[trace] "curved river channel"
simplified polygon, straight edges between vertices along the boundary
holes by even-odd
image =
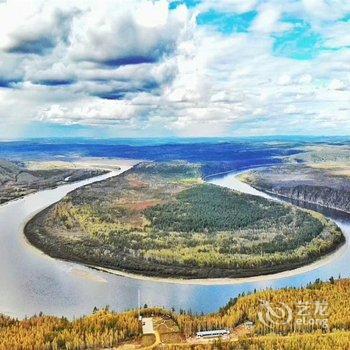
[[[44,208],[59,200],[70,191],[83,185],[108,178],[128,169],[125,165],[121,170],[94,178],[35,193],[0,206],[0,313],[21,318],[41,311],[47,314],[71,317],[90,313],[94,306],[101,307],[108,305],[115,310],[120,311],[138,306],[138,290],[140,290],[141,304],[180,308],[205,313],[215,311],[233,297],[241,293],[269,287],[276,288],[291,286],[302,286],[318,278],[325,280],[332,276],[336,277],[340,274],[344,277],[350,277],[350,249],[347,245],[320,264],[315,264],[312,270],[306,271],[302,269],[284,274],[273,275],[262,278],[230,281],[220,284],[208,284],[179,283],[149,280],[120,276],[88,268],[84,266],[50,258],[33,247],[27,242],[23,234],[23,227],[30,217]],[[266,195],[237,180],[234,173],[209,181],[218,185],[261,196]],[[315,208],[330,217],[339,225],[349,240],[350,236],[350,218],[340,214],[339,212]]]

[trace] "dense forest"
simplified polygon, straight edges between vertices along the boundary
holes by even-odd
[[[65,318],[60,318],[49,316],[35,316],[20,321],[4,316],[0,316],[0,350],[18,349],[25,350],[34,349],[41,350],[50,349],[54,350],[59,349],[99,349],[113,346],[127,339],[131,339],[137,337],[141,334],[141,326],[137,317],[137,312],[127,312],[118,314],[107,310],[98,311],[89,316],[70,321]]]
[[[329,284],[318,281],[300,289],[266,290],[247,295],[242,295],[233,299],[217,313],[201,316],[182,311],[178,313],[160,308],[146,307],[140,310],[141,315],[147,317],[157,317],[164,320],[171,319],[183,336],[175,338],[176,345],[166,341],[168,345],[162,344],[158,348],[167,349],[262,349],[266,350],[273,349],[299,350],[306,349],[342,350],[347,349],[350,341],[350,306],[348,302],[350,298],[350,280],[335,280],[331,278]],[[132,347],[133,344],[142,344],[142,331],[137,310],[118,313],[106,309],[100,310],[95,310],[91,315],[72,320],[43,315],[35,316],[22,320],[18,320],[5,316],[0,316],[0,350],[63,349],[75,350],[86,349],[107,349],[126,343],[130,349],[137,349],[141,346]],[[221,340],[210,343],[194,344],[186,340],[200,330],[228,329],[233,333],[248,321],[252,322],[253,326],[252,330],[249,334],[239,335],[231,340]],[[267,301],[276,305],[282,303],[289,305],[293,312],[293,317],[288,323],[273,327],[266,327],[261,321],[259,317],[263,301]],[[305,316],[307,321],[316,317],[322,317],[327,323],[312,324],[308,322],[300,325],[295,322],[300,316],[300,305],[310,305],[309,311]],[[314,307],[319,301],[328,306],[317,314]]]
[[[240,277],[281,271],[306,264],[333,250],[343,242],[343,236],[339,228],[319,214],[301,210],[289,205],[283,205],[261,198],[236,192],[225,188],[205,183],[201,179],[201,167],[183,162],[166,163],[141,163],[122,175],[78,189],[30,221],[26,228],[26,235],[31,242],[52,256],[146,275],[192,278],[225,277]]]
[[[203,330],[215,328],[231,328],[246,321],[250,321],[254,323],[254,335],[266,335],[272,333],[283,335],[287,335],[293,333],[302,333],[346,331],[350,331],[350,316],[348,302],[350,299],[350,280],[334,280],[332,277],[330,283],[325,283],[318,281],[308,285],[306,288],[297,289],[293,288],[278,290],[267,290],[238,297],[233,299],[217,314],[202,316],[196,316],[185,314],[177,316],[180,327],[187,336],[198,330]],[[259,313],[262,309],[262,301],[267,301],[275,305],[287,304],[292,310],[293,319],[287,324],[281,324],[271,328],[265,326],[259,319]],[[325,312],[323,316],[327,319],[327,326],[322,321],[318,324],[313,324],[310,322],[300,325],[294,321],[300,316],[300,312],[307,304],[307,315],[306,320],[315,316],[322,318],[321,315],[316,315],[316,303],[326,303]]]
[[[293,334],[286,336],[271,335],[255,337],[243,338],[236,341],[226,342],[218,341],[210,344],[182,345],[168,346],[167,349],[172,350],[178,349],[185,350],[213,350],[211,349],[220,350],[344,350],[348,349],[350,342],[350,332],[345,332],[341,331],[327,334],[317,332],[310,334]]]

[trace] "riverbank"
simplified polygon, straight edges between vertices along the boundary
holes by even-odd
[[[318,269],[329,264],[337,259],[340,259],[346,252],[349,248],[346,242],[331,253],[321,258],[314,262],[304,266],[290,270],[269,274],[249,277],[235,278],[192,279],[170,278],[165,278],[135,274],[118,270],[92,265],[84,264],[86,266],[95,270],[102,271],[111,274],[128,278],[144,281],[187,285],[200,285],[204,286],[219,285],[231,285],[261,282],[272,280],[276,280],[295,276]]]
[[[301,199],[291,196],[279,194],[278,192],[275,192],[256,185],[249,185],[251,186],[255,189],[264,193],[271,197],[274,197],[292,204],[297,203],[304,203],[308,205],[312,205],[336,211],[350,216],[350,211],[342,209],[338,207],[319,203],[320,202],[309,200]]]
[[[161,343],[162,349],[193,349],[194,347],[205,350],[218,349],[218,341],[223,349],[237,348],[242,349],[258,348],[263,349],[311,349],[309,344],[316,344],[312,349],[346,349],[350,339],[349,312],[349,304],[345,302],[350,298],[350,280],[333,278],[327,283],[316,281],[303,288],[289,288],[278,290],[255,291],[248,295],[241,295],[236,298],[232,298],[220,308],[208,315],[201,315],[190,311],[172,310],[164,307],[150,306],[139,307],[132,310],[116,311],[108,307],[95,308],[86,315],[69,320],[65,317],[55,317],[44,314],[28,316],[23,321],[0,314],[2,336],[0,342],[0,350],[22,349],[24,343],[28,349],[43,348],[72,348],[72,342],[76,349],[134,349],[152,349]],[[272,320],[261,317],[263,304],[283,305],[287,311],[296,309],[300,304],[300,300],[307,303],[310,313],[303,316],[304,322],[300,322],[298,312],[282,315],[283,327],[275,327],[276,332],[271,332]],[[199,338],[195,335],[200,330],[212,331],[217,329],[227,330],[226,335],[218,339]],[[320,301],[325,301],[326,312],[320,314],[318,308]],[[316,313],[320,322],[313,322],[311,328],[309,324]],[[144,327],[145,322],[149,327]]]
[[[116,160],[100,158],[94,159],[87,157],[76,160],[60,160],[42,161],[14,162],[0,159],[0,206],[38,192],[43,190],[52,189],[69,184],[76,183],[87,179],[96,177],[118,169],[116,165]],[[118,161],[123,165],[124,160]]]
[[[129,278],[89,268],[81,264],[54,259],[24,241],[23,223],[34,214],[64,197],[67,191],[71,191],[78,184],[67,184],[51,190],[41,191],[0,207],[0,232],[1,238],[0,253],[2,260],[0,271],[0,312],[21,318],[41,312],[60,317],[64,315],[70,319],[89,314],[95,306],[101,308],[108,304],[112,309],[120,311],[137,307],[138,291],[141,290],[141,305],[163,305],[169,309],[173,307],[177,310],[191,310],[196,313],[213,313],[221,307],[230,299],[244,293],[251,293],[255,290],[290,288],[298,288],[318,279],[326,281],[331,277],[350,277],[350,268],[348,262],[350,258],[350,250],[336,252],[334,258],[318,268],[297,274],[293,270],[288,277],[275,279],[266,277],[256,282],[229,283],[221,285],[216,283],[199,285],[201,284],[176,283],[158,282],[153,279]],[[334,219],[346,236],[350,237],[350,221],[337,213],[332,213]],[[85,271],[99,278],[87,278],[71,271],[75,268]],[[327,212],[322,213],[328,217]]]
[[[340,171],[342,163],[338,164],[329,165],[328,163],[315,165],[302,163],[294,164],[286,163],[286,164],[258,169],[254,169],[247,172],[242,176],[242,180],[257,189],[281,198],[288,198],[295,201],[301,201],[341,211],[345,213],[350,213],[350,204],[349,200],[350,194],[350,178],[347,170]]]
[[[58,257],[54,257],[43,249],[38,241],[33,240],[33,237],[27,234],[26,225],[35,217],[46,211],[66,195],[78,188],[81,188],[88,185],[106,180],[111,177],[117,176],[131,169],[139,161],[127,160],[117,160],[118,163],[107,160],[107,164],[101,159],[97,162],[90,163],[87,161],[83,161],[85,167],[89,168],[89,166],[105,170],[103,174],[67,185],[60,186],[59,188],[70,187],[71,189],[63,193],[61,198],[57,198],[55,202],[32,212],[27,216],[21,224],[20,229],[23,234],[24,243],[30,248],[41,255],[60,260],[78,263],[80,265],[87,265],[68,259],[61,259]],[[18,198],[9,202],[1,204],[0,207],[20,200],[25,198]],[[40,195],[40,192],[51,190],[47,189],[30,194],[33,195]],[[25,197],[31,196],[29,195]]]
[[[342,255],[346,249],[346,245],[339,244],[333,247],[334,251],[325,255],[320,258],[316,257],[307,261],[302,261],[291,264],[281,264],[277,266],[264,269],[258,268],[248,271],[239,271],[239,268],[235,272],[228,270],[218,270],[219,277],[200,277],[192,278],[188,276],[181,276],[180,272],[185,267],[181,266],[172,265],[172,273],[166,276],[157,276],[150,268],[143,270],[139,268],[136,272],[132,265],[127,268],[116,268],[105,263],[102,259],[96,262],[91,258],[72,256],[69,251],[65,252],[65,248],[60,241],[56,240],[48,245],[44,238],[42,238],[32,229],[25,229],[27,238],[32,244],[52,257],[67,261],[80,263],[98,270],[121,276],[149,281],[169,283],[186,284],[211,285],[236,284],[263,281],[271,279],[278,279],[292,276],[314,270],[327,264],[334,258]],[[40,213],[43,220],[46,216],[46,212]],[[251,194],[252,188],[249,189],[245,188],[246,192]],[[242,190],[243,183],[240,183],[238,187]],[[128,260],[121,266],[127,264]],[[206,274],[204,268],[202,273]],[[44,211],[51,211],[49,208]],[[239,181],[236,177],[234,181]],[[142,260],[139,265],[142,266]],[[175,277],[171,276],[178,275]]]
[[[275,272],[268,272],[264,274],[257,274],[249,277],[219,278],[192,278],[170,277],[158,277],[153,275],[149,276],[143,274],[130,272],[92,264],[90,264],[83,260],[73,259],[68,257],[64,259],[61,255],[57,255],[57,250],[46,250],[45,247],[40,245],[40,241],[33,240],[33,236],[26,234],[25,237],[29,244],[40,252],[46,254],[50,257],[64,262],[75,263],[89,268],[96,271],[104,272],[109,274],[128,278],[143,281],[154,282],[166,284],[193,285],[211,286],[218,285],[231,285],[251,283],[262,282],[287,278],[303,274],[320,268],[342,258],[349,248],[347,241],[346,241],[338,246],[331,252],[308,264],[301,264],[297,267],[293,268],[286,266],[286,269],[281,271],[280,268]]]

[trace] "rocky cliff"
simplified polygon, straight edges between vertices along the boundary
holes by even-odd
[[[340,210],[345,211],[350,213],[350,191],[342,190],[334,189],[336,188],[318,186],[306,185],[298,185],[290,187],[275,187],[270,191],[279,195],[297,200],[300,200],[324,206],[331,208]]]

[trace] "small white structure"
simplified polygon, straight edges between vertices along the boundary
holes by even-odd
[[[153,319],[151,318],[142,318],[141,323],[142,321],[142,328],[143,334],[154,334]]]
[[[204,331],[200,331],[196,333],[197,338],[215,338],[224,336],[230,334],[230,331],[226,329],[222,329],[220,330],[214,330]]]

